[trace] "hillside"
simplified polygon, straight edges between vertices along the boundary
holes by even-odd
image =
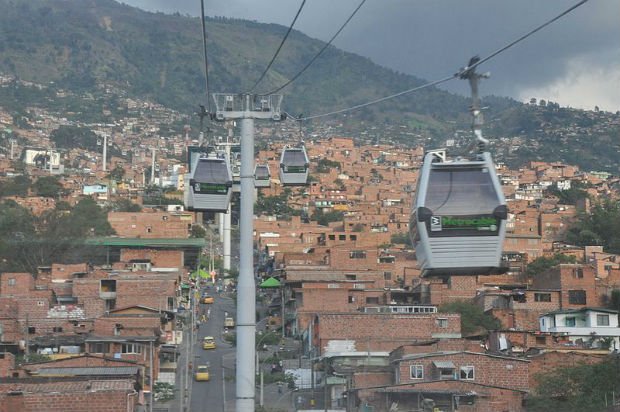
[[[0,72],[16,75],[21,79],[41,83],[55,82],[57,86],[71,90],[88,90],[101,83],[117,85],[131,95],[152,99],[164,105],[182,111],[189,111],[205,100],[201,30],[200,19],[186,16],[147,12],[108,0],[34,0],[26,2],[0,0],[0,23],[5,41],[0,44]],[[298,80],[284,90],[286,112],[314,114],[361,103],[420,85],[422,80],[378,66],[368,59],[330,47]],[[253,85],[275,51],[286,30],[284,26],[210,17],[207,21],[211,92],[245,92]],[[373,121],[405,116],[404,123],[411,113],[429,117],[429,123],[436,127],[437,121],[467,118],[468,99],[436,89],[428,89],[352,114],[358,118]],[[294,30],[266,79],[258,88],[256,92],[268,92],[293,77],[325,44]],[[501,98],[503,106],[510,106],[517,103]]]
[[[23,80],[50,86],[46,88],[6,87],[0,95],[0,105],[14,113],[25,113],[28,106],[47,107],[78,121],[103,122],[115,118],[121,97],[153,101],[191,116],[199,104],[206,102],[200,18],[147,12],[109,0],[34,0],[28,1],[0,0],[0,74],[9,74]],[[618,174],[620,167],[618,147],[620,123],[618,114],[589,112],[564,108],[552,103],[545,105],[524,105],[507,98],[485,97],[485,134],[493,140],[496,159],[516,167],[530,160],[564,161],[588,170],[603,170]],[[303,126],[313,129],[326,122],[339,133],[354,135],[369,142],[377,140],[412,145],[444,146],[455,136],[457,151],[469,144],[469,100],[434,87],[386,102]],[[424,84],[423,80],[382,67],[363,57],[330,47],[304,74],[284,90],[283,109],[292,114],[314,115],[362,103]],[[207,22],[211,92],[247,92],[267,65],[288,28],[279,25],[210,17]],[[267,92],[283,84],[299,72],[325,44],[294,30],[272,69],[256,91]],[[198,123],[195,116],[185,122]]]

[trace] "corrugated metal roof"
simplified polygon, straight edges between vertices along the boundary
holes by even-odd
[[[138,373],[138,366],[120,366],[118,367],[71,367],[43,368],[38,370],[38,376],[119,376],[134,375]]]
[[[433,365],[434,364],[436,368],[443,369],[455,369],[455,366],[453,362],[451,361],[433,361]]]

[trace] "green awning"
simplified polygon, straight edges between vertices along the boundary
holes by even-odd
[[[210,277],[209,272],[201,268],[191,273],[191,277],[194,278],[200,277],[201,278],[205,279]]]
[[[260,286],[262,288],[276,288],[281,286],[281,285],[280,281],[273,277],[271,277],[261,283]]]

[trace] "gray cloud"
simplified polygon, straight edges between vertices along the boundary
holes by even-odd
[[[554,1],[526,0],[507,2],[495,0],[369,0],[334,43],[338,47],[370,58],[380,65],[431,80],[451,74],[476,54],[485,56],[575,4],[576,0],[558,0]],[[591,102],[599,100],[603,109],[620,110],[619,84],[620,50],[620,2],[613,0],[598,0],[589,2],[481,67],[481,71],[491,71],[492,76],[482,87],[483,93],[512,96],[521,100],[526,92],[534,97],[546,97],[538,94],[554,90],[554,99],[564,105],[591,108]],[[211,16],[225,16],[288,25],[299,6],[299,1],[283,0],[229,0],[224,2],[206,2],[206,13]],[[312,0],[308,2],[295,28],[313,37],[327,41],[358,4],[359,0]],[[195,16],[200,12],[199,0],[124,0],[125,3],[151,11],[178,12]],[[560,85],[569,86],[576,83],[580,85],[578,89],[585,92],[592,86],[587,99],[580,103],[579,94],[572,89],[563,95]],[[450,91],[467,92],[466,86],[455,81],[447,84]]]

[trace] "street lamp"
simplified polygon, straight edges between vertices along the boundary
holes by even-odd
[[[275,333],[274,331],[270,331],[263,334],[256,345],[255,349],[256,357],[256,362],[255,369],[257,376],[259,373],[259,355],[260,345],[266,337]],[[261,368],[260,373],[260,392],[259,405],[262,407],[264,403],[264,382],[263,371]]]

